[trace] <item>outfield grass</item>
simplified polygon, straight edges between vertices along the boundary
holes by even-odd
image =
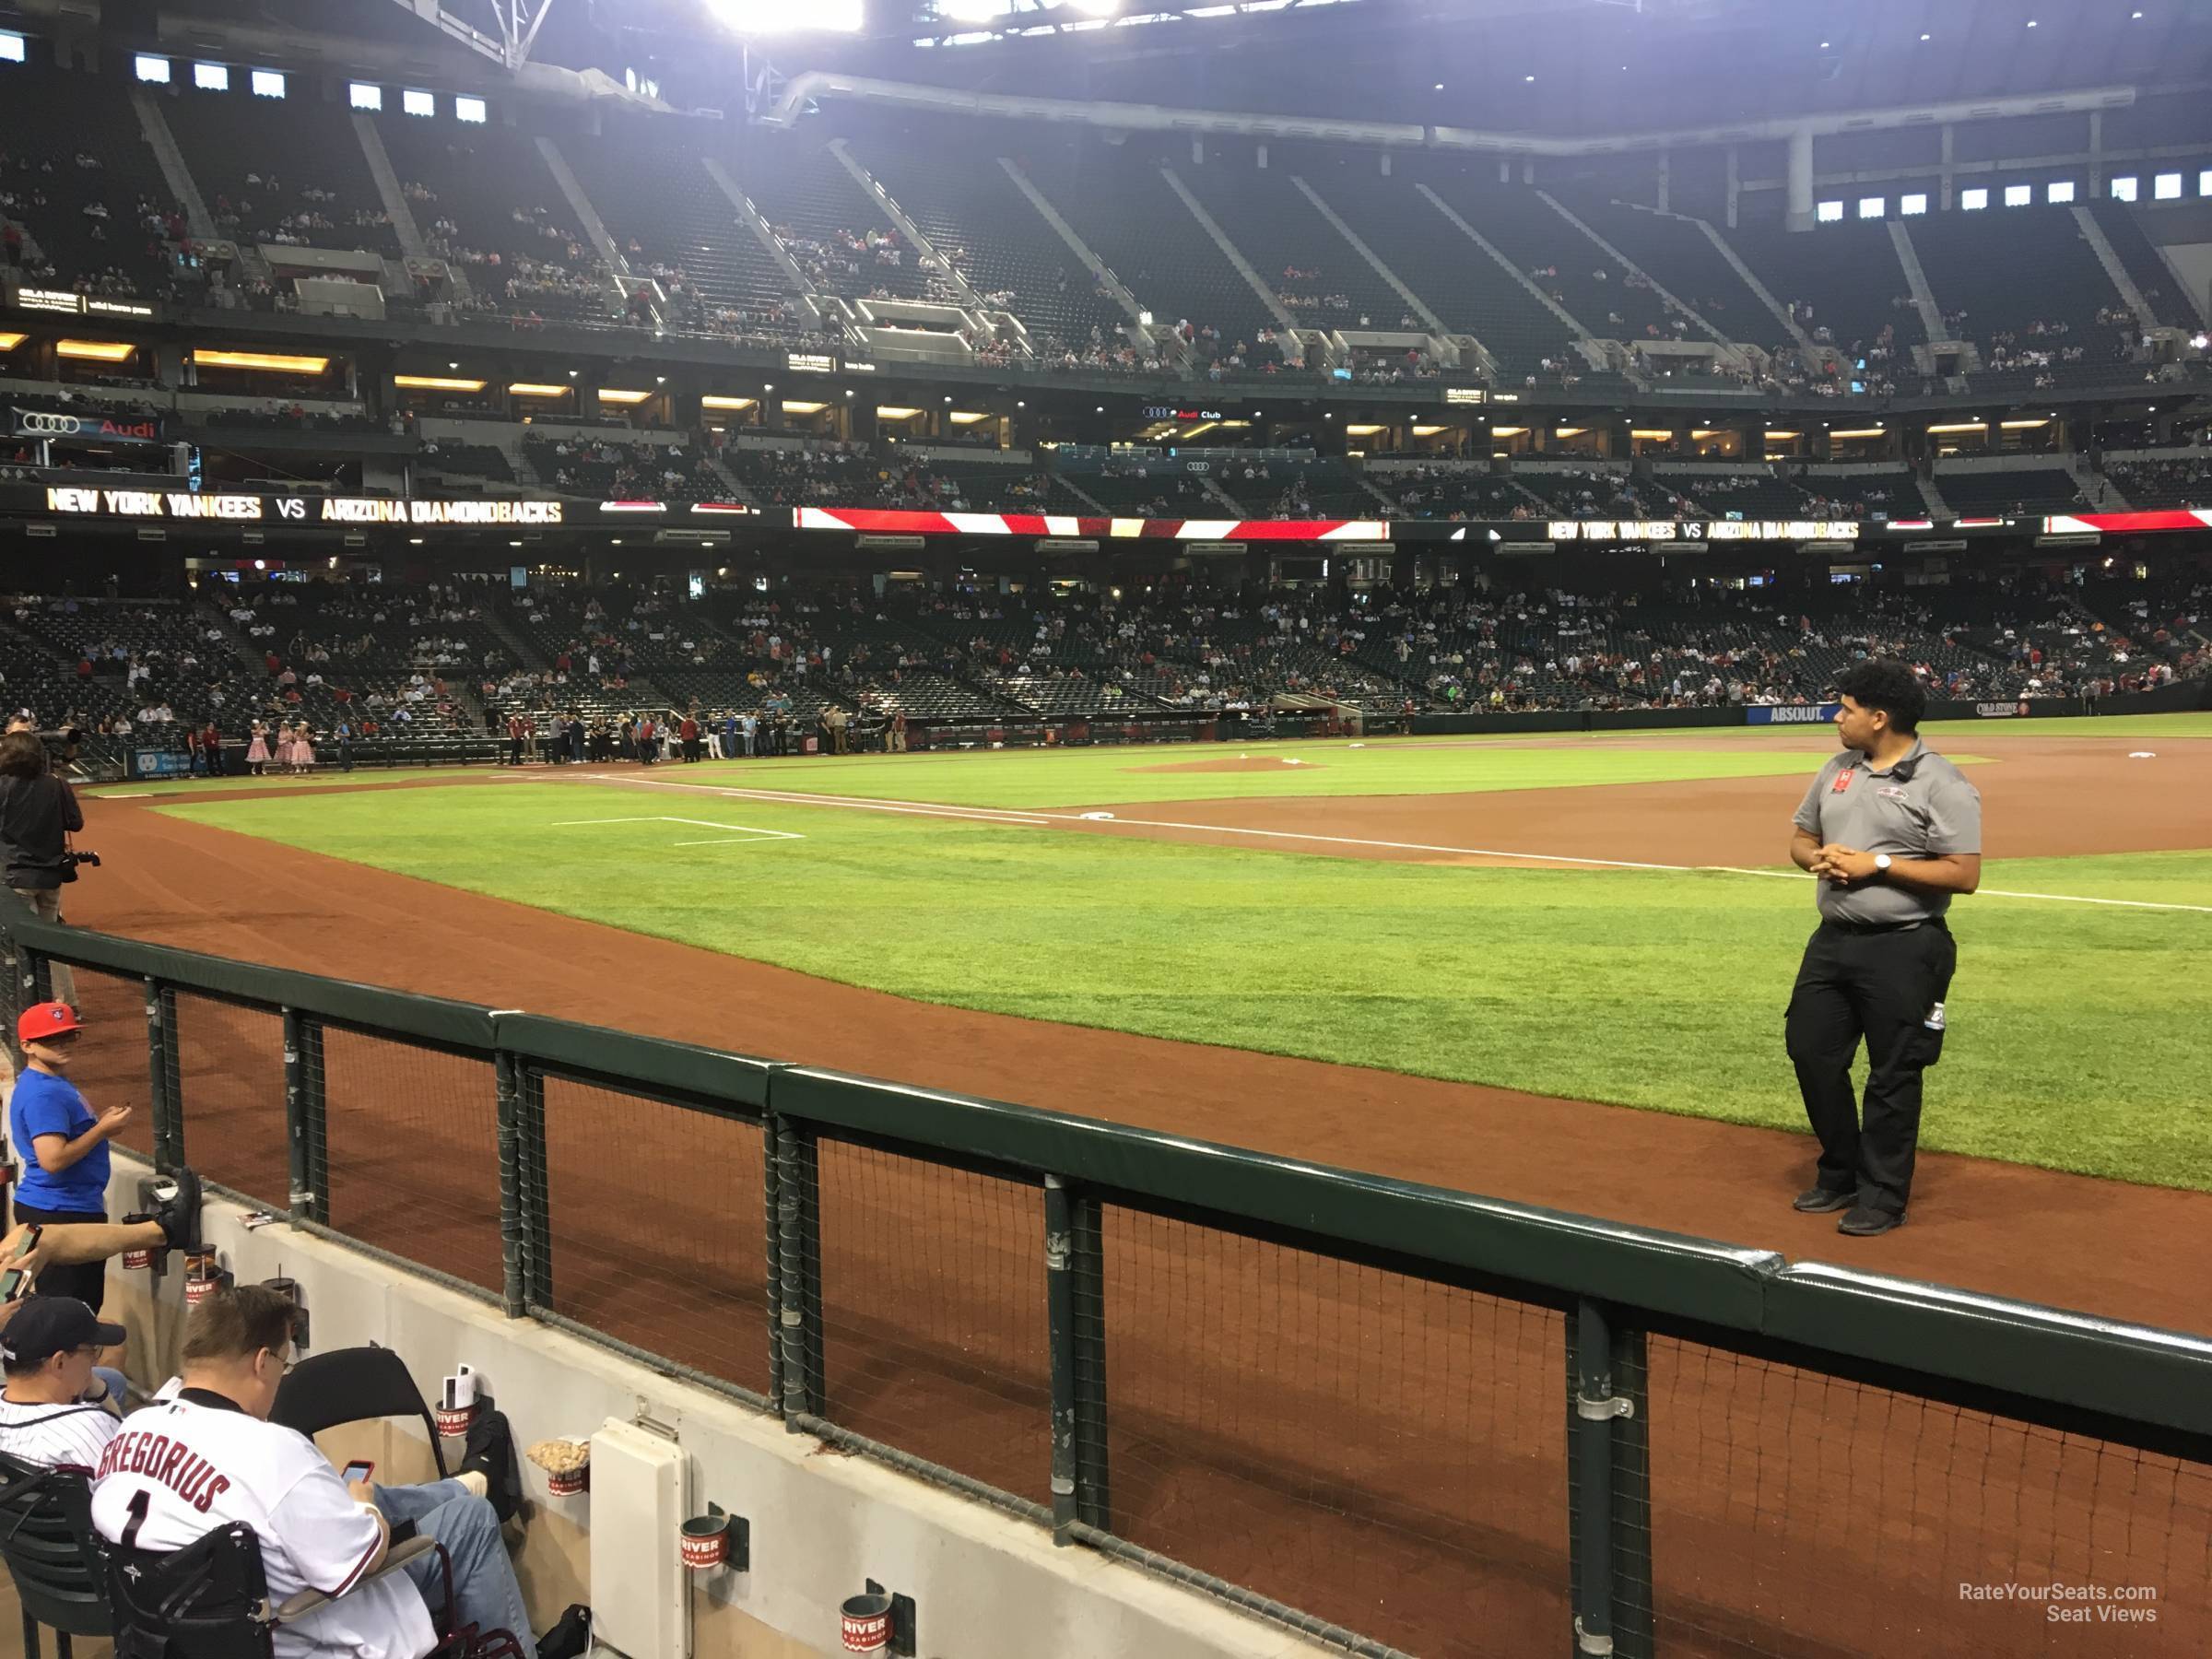
[[[1460,868],[1324,859],[946,819],[670,794],[661,811],[801,835],[805,840],[677,847],[712,830],[658,822],[553,828],[556,820],[630,817],[656,807],[635,791],[570,784],[390,792],[166,806],[161,811],[412,876],[921,1000],[1797,1130],[1803,1116],[1781,1047],[1783,1004],[1814,912],[1806,883],[1756,876]],[[2212,999],[2205,969],[2212,916],[1983,897],[1959,906],[1960,973],[1924,1138],[1929,1147],[2106,1176],[2212,1190],[2212,1138],[2203,1128],[2202,1051]],[[1989,887],[2212,905],[2212,852],[2010,862],[1989,867]],[[1041,756],[1027,762],[1053,779],[1032,796],[1015,757],[945,763],[1004,781],[1006,795],[1061,799],[1083,756]],[[902,794],[919,792],[917,760],[900,764]],[[1648,764],[1653,751],[1619,751],[1616,762]]]

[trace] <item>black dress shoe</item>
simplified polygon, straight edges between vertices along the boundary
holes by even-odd
[[[1800,1194],[1793,1202],[1793,1207],[1800,1212],[1823,1213],[1847,1207],[1855,1204],[1857,1196],[1855,1189],[1839,1191],[1817,1185]]]
[[[1841,1233],[1856,1237],[1870,1237],[1881,1235],[1904,1224],[1905,1217],[1901,1212],[1888,1212],[1860,1206],[1854,1208],[1839,1222],[1837,1230]]]
[[[202,1197],[201,1178],[189,1168],[180,1167],[166,1176],[142,1185],[142,1194],[155,1220],[162,1227],[168,1247],[187,1250],[199,1249],[201,1242],[199,1228]]]

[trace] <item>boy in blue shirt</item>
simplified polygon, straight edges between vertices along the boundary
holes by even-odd
[[[17,1032],[29,1063],[18,1079],[9,1110],[9,1135],[23,1165],[15,1202],[17,1219],[48,1226],[105,1222],[111,1160],[108,1142],[125,1127],[134,1114],[129,1107],[112,1108],[95,1117],[66,1075],[82,1024],[66,1003],[46,1002],[24,1010]],[[45,1270],[39,1288],[46,1294],[74,1296],[98,1312],[104,1300],[105,1268],[103,1261]]]

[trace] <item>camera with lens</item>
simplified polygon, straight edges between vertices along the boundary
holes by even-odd
[[[62,880],[74,881],[76,877],[76,867],[82,865],[101,867],[102,860],[100,854],[94,851],[71,849],[62,854]]]

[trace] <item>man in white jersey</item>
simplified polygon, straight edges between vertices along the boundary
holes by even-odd
[[[128,1335],[123,1326],[100,1323],[87,1305],[71,1296],[31,1297],[19,1305],[0,1332],[0,1363],[5,1369],[5,1388],[0,1390],[0,1451],[25,1464],[91,1473],[121,1423],[104,1404],[85,1402],[94,1384],[94,1362],[102,1349],[122,1345]]]
[[[133,1414],[105,1448],[93,1473],[92,1523],[106,1539],[148,1551],[175,1551],[233,1522],[250,1524],[258,1535],[269,1595],[277,1602],[308,1588],[341,1598],[275,1633],[275,1659],[422,1659],[439,1641],[425,1596],[439,1594],[434,1551],[383,1579],[363,1583],[385,1557],[394,1525],[409,1526],[444,1546],[453,1567],[454,1624],[508,1630],[528,1642],[528,1616],[490,1504],[459,1479],[414,1488],[347,1487],[309,1438],[267,1421],[288,1360],[294,1304],[266,1287],[245,1285],[217,1291],[190,1312],[182,1351],[182,1386],[171,1399]]]

